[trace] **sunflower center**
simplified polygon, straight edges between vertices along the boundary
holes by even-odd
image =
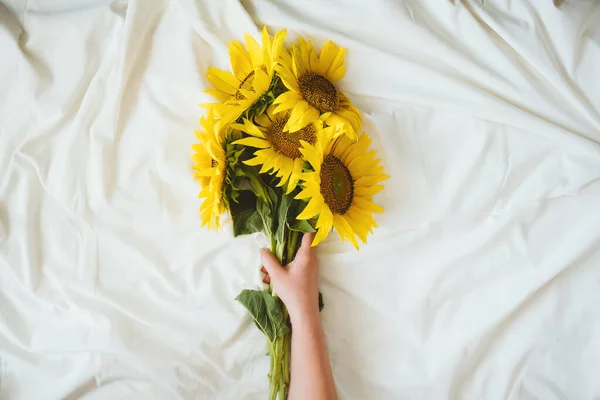
[[[310,124],[296,132],[282,131],[289,118],[289,116],[275,119],[268,130],[266,135],[269,142],[277,153],[293,159],[301,157],[300,150],[301,146],[300,139],[312,144],[316,143],[316,133],[312,124]]]
[[[301,95],[310,105],[314,107],[322,113],[335,111],[338,107],[339,101],[338,91],[331,81],[319,74],[312,72],[307,72],[301,76],[298,80]]]
[[[325,157],[321,167],[320,178],[321,179],[320,190],[325,202],[333,213],[338,214],[343,214],[347,212],[351,205],[354,195],[354,181],[349,170],[339,158],[330,154]]]

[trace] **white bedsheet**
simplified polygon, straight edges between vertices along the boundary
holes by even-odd
[[[358,254],[334,235],[318,248],[321,264],[321,287],[326,305],[322,315],[340,399],[600,399],[600,2],[589,0],[281,0],[277,1],[189,0],[104,1],[100,0],[4,0],[0,6],[0,399],[266,399],[268,363],[262,337],[233,298],[242,289],[260,285],[255,237],[231,238],[229,227],[222,235],[200,228],[198,190],[190,171],[190,148],[202,111],[196,104],[207,101],[205,71],[209,66],[228,67],[226,43],[266,24],[272,31],[287,27],[290,39],[302,34],[320,43],[329,38],[348,48],[344,88],[363,113],[365,130],[372,135],[391,179],[377,200],[387,209],[378,219],[380,227]]]

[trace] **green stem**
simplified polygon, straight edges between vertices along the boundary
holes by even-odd
[[[270,391],[269,400],[274,400],[277,398],[277,394],[280,393],[280,389],[282,381],[281,377],[281,373],[283,350],[283,337],[277,337],[274,343],[274,354],[272,355],[274,366],[273,375],[270,380]],[[280,397],[280,400],[284,400],[284,397]],[[285,384],[284,387],[285,390]]]
[[[294,258],[297,250],[298,244],[301,234],[300,232],[290,230],[288,239],[287,237],[287,242],[285,246],[286,264],[292,261]]]
[[[291,333],[289,333],[284,337],[283,353],[282,368],[283,370],[282,375],[281,392],[280,400],[283,400],[287,398],[287,393],[289,388],[290,378],[290,370],[291,338]]]
[[[270,382],[270,387],[269,400],[286,400],[290,381],[291,341],[291,332],[283,337],[277,337],[273,343],[269,342],[270,354],[270,372],[269,376]],[[273,234],[269,234],[271,241],[271,250],[275,257],[285,265],[293,260],[298,246],[299,240],[302,234],[296,231],[286,230],[283,243],[279,243]],[[286,307],[283,306],[284,317],[286,321],[289,321],[289,315]],[[271,295],[277,298],[277,295],[272,285],[269,287]]]

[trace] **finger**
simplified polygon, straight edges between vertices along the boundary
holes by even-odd
[[[267,275],[263,278],[262,282],[266,284],[269,284],[271,280],[269,275]]]
[[[263,265],[260,270],[262,273],[267,274],[267,271]]]
[[[300,247],[297,254],[302,257],[309,258],[313,257],[314,255],[314,247],[312,247],[312,243],[315,235],[314,233],[305,233],[302,238],[301,246]]]
[[[285,270],[278,261],[268,249],[264,248],[260,250],[260,257],[264,267],[271,278],[276,281],[282,277],[285,272]]]

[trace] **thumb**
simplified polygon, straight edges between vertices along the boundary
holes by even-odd
[[[276,281],[279,280],[286,271],[285,270],[280,263],[267,248],[262,248],[260,251],[260,255],[261,261],[263,265],[272,279]]]

